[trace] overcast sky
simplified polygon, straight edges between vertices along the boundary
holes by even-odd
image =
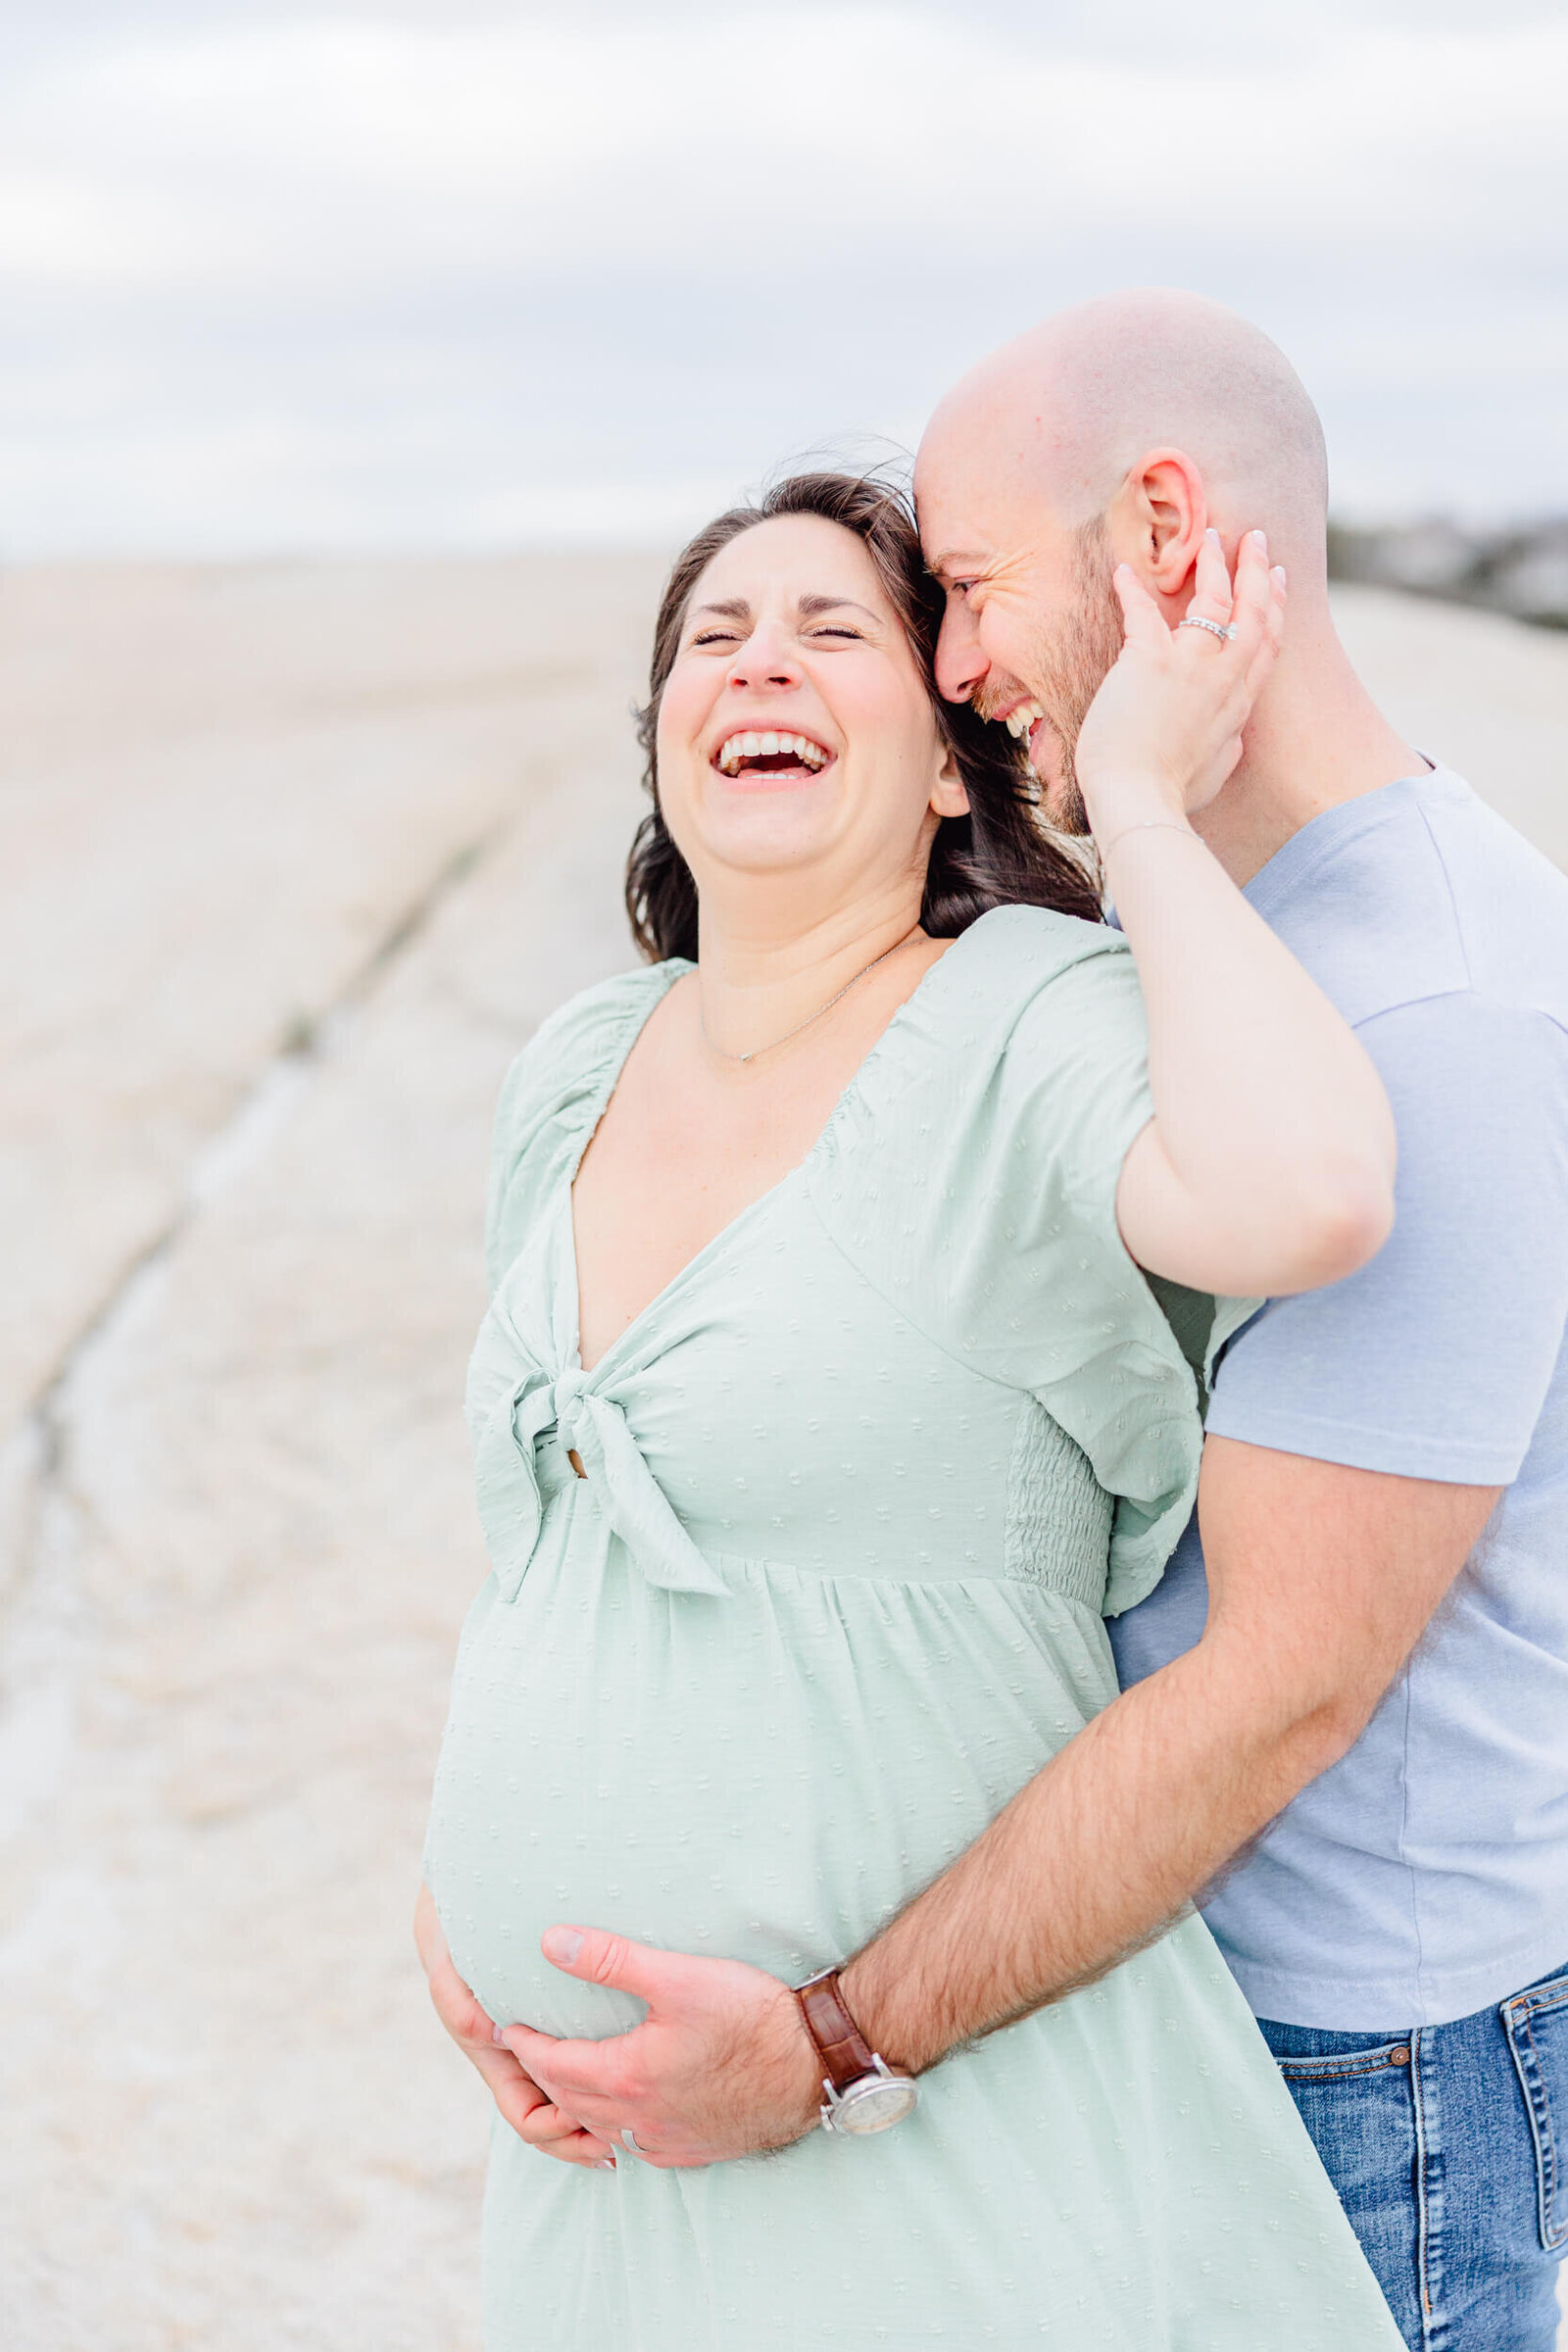
[[[1291,8],[1229,0],[894,0],[772,6],[575,0],[550,8],[453,0],[238,5],[229,0],[0,0],[0,555],[195,552],[665,538],[791,455],[911,441],[942,386],[985,349],[1059,304],[1119,283],[1183,283],[1236,304],[1282,341],[1324,409],[1342,513],[1568,511],[1568,152],[1561,130],[1568,24],[1558,0],[1315,0]]]

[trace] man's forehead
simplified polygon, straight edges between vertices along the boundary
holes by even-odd
[[[942,578],[989,562],[1015,538],[1025,511],[1033,503],[1010,466],[997,464],[994,453],[945,434],[922,446],[914,476],[916,517],[928,569]]]
[[[945,578],[988,564],[1011,542],[1019,516],[1016,502],[1009,502],[996,478],[985,479],[978,467],[960,464],[953,468],[935,467],[915,479],[916,518],[927,566],[933,575]]]
[[[927,556],[927,568],[937,578],[950,578],[989,563],[993,550],[975,545],[965,547],[946,548]]]
[[[917,513],[932,570],[937,569],[937,550],[968,557],[986,548],[995,550],[1017,536],[1021,525],[1031,530],[1055,512],[1065,487],[1083,472],[1082,437],[1070,419],[1039,396],[1004,409],[994,400],[961,387],[932,417],[917,453],[913,479]]]
[[[995,466],[942,477],[936,473],[916,483],[916,515],[927,571],[943,581],[978,571],[994,571],[1054,544],[1069,523],[1040,482],[1017,468]]]
[[[980,487],[966,469],[955,474],[935,466],[917,470],[914,483],[916,519],[928,569],[942,578],[987,558],[994,546],[995,528]]]

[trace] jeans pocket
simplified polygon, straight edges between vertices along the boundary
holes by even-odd
[[[1411,2040],[1274,2029],[1265,2031],[1281,2074],[1355,2226],[1380,2234],[1404,2232],[1410,2210],[1409,2170],[1416,2141]]]
[[[1407,2069],[1412,2061],[1409,2039],[1366,2040],[1365,2046],[1316,2050],[1291,2049],[1284,2035],[1276,2033],[1269,2040],[1280,2071],[1289,2084],[1298,2085],[1342,2083],[1394,2069]],[[1352,2037],[1314,2034],[1311,2037],[1325,2044],[1333,2038],[1345,2045]],[[1300,2033],[1295,2038],[1305,2042],[1308,2034]]]
[[[1539,2230],[1542,2246],[1549,2252],[1568,2246],[1568,2145],[1563,2134],[1568,2132],[1568,1973],[1532,1985],[1500,2006],[1500,2017],[1508,2038],[1528,2113],[1536,2157]]]

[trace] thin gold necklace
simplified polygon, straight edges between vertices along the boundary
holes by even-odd
[[[920,930],[918,920],[906,934],[856,973],[838,992],[793,1028],[767,1044],[745,1053],[735,1054],[716,1047],[710,1036],[699,1004],[699,1022],[705,1045],[721,1058],[740,1064],[748,1064],[760,1055],[775,1050],[819,1020],[873,969],[904,945]]]

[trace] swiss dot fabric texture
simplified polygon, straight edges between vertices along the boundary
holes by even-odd
[[[1117,934],[1034,908],[988,914],[946,951],[871,1051],[808,1157],[708,1246],[585,1376],[580,1365],[569,1185],[641,1024],[686,964],[641,969],[585,993],[545,1025],[512,1070],[500,1107],[487,1237],[493,1298],[474,1352],[467,1401],[491,1573],[464,1629],[425,1860],[457,1965],[494,2019],[603,2036],[637,2021],[639,2003],[551,1970],[538,1939],[553,1921],[608,1926],[662,1947],[743,1958],[793,1982],[854,1952],[1116,1693],[1103,1619],[1152,1587],[1192,1506],[1200,1438],[1195,1372],[1116,1233],[1113,1193],[1123,1156],[1149,1113],[1142,1008],[1130,956]],[[912,2121],[859,2145],[813,2132],[782,2155],[671,2174],[623,2158],[613,2176],[555,2166],[497,2126],[484,2222],[487,2352],[804,2352],[804,2346],[1056,2346],[1059,2352],[1396,2352],[1398,2338],[1268,2051],[1200,1923],[1192,1917],[1105,1981],[934,2069]],[[1249,1309],[1223,1300],[1210,1319],[1215,1347]]]

